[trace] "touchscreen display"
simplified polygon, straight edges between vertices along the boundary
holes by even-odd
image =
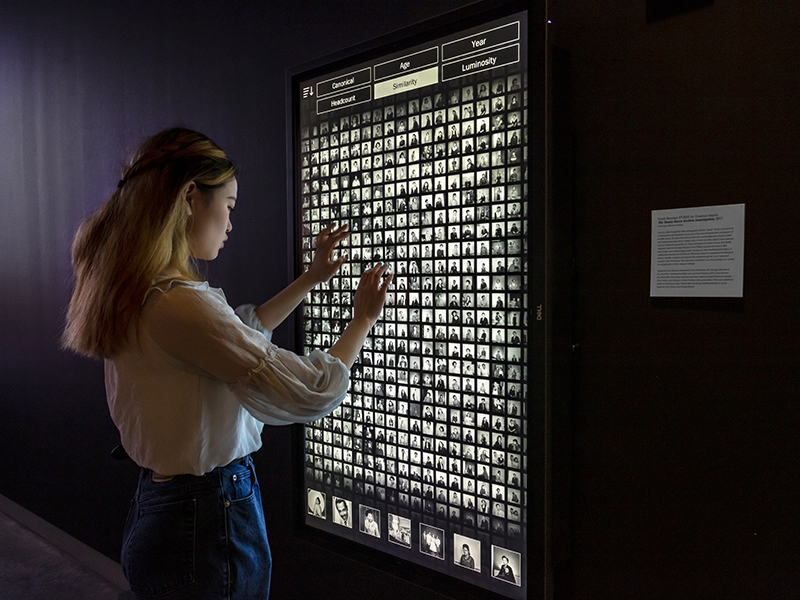
[[[295,164],[299,254],[303,270],[310,265],[316,233],[331,223],[348,223],[353,233],[340,249],[350,257],[336,276],[307,295],[301,326],[305,352],[332,346],[352,316],[353,297],[362,271],[382,260],[395,275],[384,310],[351,372],[350,390],[344,403],[327,417],[304,427],[305,524],[512,598],[526,598],[527,368],[528,261],[527,14],[519,13],[302,81],[298,87]]]

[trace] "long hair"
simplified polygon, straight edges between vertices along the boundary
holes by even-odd
[[[193,181],[204,194],[225,184],[237,175],[237,169],[222,149],[203,134],[185,128],[173,128],[159,133],[145,141],[122,174],[118,189],[98,210],[79,227],[73,243],[72,258],[76,281],[69,307],[62,342],[62,346],[89,357],[107,358],[119,351],[128,341],[130,333],[136,331],[146,293],[155,277],[168,270],[187,280],[201,280],[191,259],[188,238],[189,218],[184,205],[186,184]]]

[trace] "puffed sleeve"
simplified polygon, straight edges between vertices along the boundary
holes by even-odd
[[[261,326],[252,307],[240,307],[238,316],[228,304],[220,290],[199,286],[176,285],[165,292],[158,292],[146,303],[142,318],[147,333],[157,345],[186,370],[220,380],[227,384],[244,408],[258,420],[267,424],[278,425],[316,420],[334,410],[344,399],[349,383],[349,371],[339,359],[317,349],[306,357],[277,347],[270,340],[272,334]]]
[[[272,331],[265,328],[256,314],[256,305],[252,304],[245,304],[235,308],[235,314],[248,326],[260,332],[265,336],[267,340],[272,341]]]

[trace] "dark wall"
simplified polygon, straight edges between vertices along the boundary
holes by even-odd
[[[798,571],[800,460],[796,446],[800,381],[800,326],[794,276],[799,271],[795,224],[798,220],[800,97],[800,8],[788,0],[756,3],[728,2],[648,25],[642,1],[552,0],[552,41],[570,52],[568,133],[574,177],[570,195],[575,262],[574,329],[580,351],[572,382],[575,395],[555,399],[572,410],[569,520],[555,576],[555,598],[789,598],[800,586]],[[118,437],[105,407],[101,365],[57,351],[57,341],[70,289],[69,245],[76,225],[114,190],[121,165],[142,137],[170,125],[183,124],[208,133],[244,165],[231,245],[209,268],[209,279],[225,288],[232,303],[265,299],[280,289],[287,277],[284,69],[465,4],[457,1],[223,2],[76,1],[72,2],[0,2],[0,271],[4,292],[0,298],[0,492],[108,555],[118,558],[120,533],[135,482],[135,467],[109,458]],[[650,210],[742,202],[747,206],[745,297],[740,301],[654,301],[649,298]],[[433,595],[294,538],[290,527],[290,429],[267,428],[257,460],[275,561],[275,598],[437,598]]]
[[[551,2],[554,43],[571,51],[571,108],[574,149],[574,251],[576,259],[575,341],[580,344],[573,415],[571,560],[557,566],[556,598],[786,598],[795,596],[800,586],[797,564],[800,534],[800,457],[797,446],[800,417],[800,324],[797,285],[800,170],[800,68],[800,5],[793,2],[717,2],[711,7],[647,25],[644,1],[600,2],[563,0]],[[744,298],[740,300],[651,300],[649,296],[650,210],[735,203],[746,203]]]

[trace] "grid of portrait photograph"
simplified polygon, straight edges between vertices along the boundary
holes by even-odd
[[[300,254],[304,270],[311,264],[316,234],[330,224],[349,224],[352,233],[339,250],[349,256],[337,275],[308,294],[303,309],[302,331],[305,351],[330,348],[352,317],[353,298],[362,272],[380,261],[387,262],[394,279],[383,311],[351,372],[350,390],[343,404],[330,415],[305,427],[305,481],[310,494],[309,519],[331,522],[365,544],[385,542],[396,552],[417,553],[421,561],[438,562],[465,578],[482,577],[494,586],[519,585],[525,544],[527,324],[527,223],[526,80],[514,65],[319,115],[308,100],[300,125]]]

